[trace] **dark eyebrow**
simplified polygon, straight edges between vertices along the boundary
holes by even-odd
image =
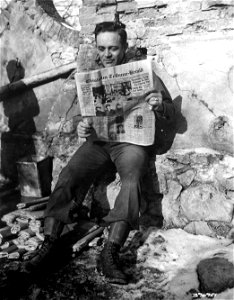
[[[100,45],[96,47],[99,48],[119,48],[119,46],[118,45],[114,45],[107,47]]]

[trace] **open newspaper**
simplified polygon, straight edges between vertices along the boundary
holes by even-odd
[[[155,118],[154,113],[150,110],[150,106],[146,103],[145,98],[148,92],[154,88],[153,79],[152,63],[149,59],[131,62],[113,67],[104,68],[93,71],[78,73],[75,74],[78,96],[82,117],[89,117],[89,122],[92,122],[95,132],[95,137],[102,141],[123,142],[127,142],[140,145],[150,145],[154,143],[155,125]]]

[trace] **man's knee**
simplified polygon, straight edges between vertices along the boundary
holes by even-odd
[[[124,178],[128,178],[131,182],[131,180],[135,181],[139,179],[146,173],[148,164],[147,156],[141,153],[141,154],[138,155],[134,157],[129,157],[131,158],[127,159],[126,163],[118,169],[121,179]]]
[[[122,177],[121,180],[122,186],[127,188],[131,190],[136,189],[140,186],[140,182],[142,175],[138,172],[139,173],[135,173],[129,172],[129,173]]]

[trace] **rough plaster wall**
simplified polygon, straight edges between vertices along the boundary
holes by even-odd
[[[208,41],[206,37],[199,36],[194,38],[188,37],[184,40],[174,39],[170,45],[171,49],[162,51],[158,69],[162,72],[162,77],[171,90],[174,99],[181,96],[181,111],[186,120],[187,125],[183,129],[183,124],[179,125],[180,134],[177,135],[174,144],[174,148],[210,147],[219,150],[226,149],[218,149],[217,145],[213,145],[209,136],[209,129],[217,118],[222,116],[226,116],[231,127],[233,107],[232,99],[233,93],[228,76],[232,70],[232,38],[223,39],[222,34],[211,34]],[[227,150],[232,151],[233,144],[226,147]],[[232,138],[230,129],[230,139]]]
[[[10,79],[6,71],[10,61],[15,61],[19,60],[26,78],[64,64],[74,61],[77,53],[78,43],[77,32],[63,24],[64,20],[58,15],[54,14],[50,15],[49,7],[43,8],[39,5],[41,1],[9,1],[1,2],[0,29],[1,39],[0,52],[1,50],[0,62],[1,86],[9,83]],[[17,178],[16,165],[16,161],[25,156],[37,152],[34,145],[34,138],[33,134],[44,133],[47,125],[50,114],[54,104],[59,97],[60,93],[63,89],[62,80],[59,80],[34,88],[29,97],[27,92],[7,99],[8,100],[0,103],[0,132],[2,132],[0,141],[1,149],[0,163],[1,175],[0,181],[8,177],[14,180]],[[32,111],[36,106],[39,110],[32,115],[28,116],[25,107],[30,103]],[[34,130],[28,130],[27,126],[21,125],[30,119],[34,124]],[[12,125],[13,120],[19,117],[20,114],[21,120],[16,124]],[[49,9],[46,13],[44,9]],[[66,105],[64,112],[66,115]],[[34,108],[31,106],[34,102]]]
[[[157,1],[149,0],[127,1],[110,0],[106,1],[99,0],[69,1],[60,0],[48,1],[43,0],[17,1],[3,0],[1,4],[1,38],[4,42],[1,51],[1,84],[9,83],[4,69],[7,61],[19,57],[25,67],[25,76],[29,76],[50,68],[75,60],[78,51],[79,43],[94,43],[93,32],[96,23],[105,20],[113,20],[114,14],[118,10],[121,20],[128,25],[129,46],[147,47],[149,55],[155,55],[157,63],[155,67],[157,72],[171,92],[177,111],[177,132],[172,149],[207,147],[229,153],[233,152],[232,114],[233,109],[233,1],[171,1],[167,0]],[[40,113],[34,117],[37,131],[44,132],[52,136],[49,146],[52,153],[59,158],[58,164],[65,158],[64,163],[70,157],[77,145],[77,139],[74,132],[77,122],[78,107],[75,97],[75,87],[73,79],[64,82],[60,80],[34,89],[40,108]],[[0,103],[0,120],[2,132],[7,130],[8,122],[2,103]]]

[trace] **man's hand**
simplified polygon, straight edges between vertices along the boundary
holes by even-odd
[[[158,112],[162,112],[163,110],[163,106],[162,101],[163,103],[162,93],[158,91],[155,90],[151,92],[146,96],[145,100],[149,105],[151,110],[157,111]]]
[[[89,121],[91,120],[85,119],[81,121],[80,121],[77,127],[77,132],[79,137],[82,138],[86,138],[91,135],[93,129],[92,122]]]

